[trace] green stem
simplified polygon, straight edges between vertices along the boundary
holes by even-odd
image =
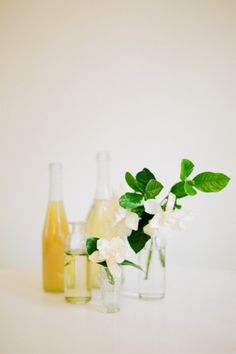
[[[161,248],[159,250],[159,255],[161,264],[164,269],[166,264],[165,255],[165,250]]]
[[[161,206],[168,198],[168,195],[164,197],[160,203]]]
[[[170,192],[169,192],[167,196],[164,198],[162,200],[160,204],[162,207],[162,204],[166,201],[167,203],[168,199]],[[175,204],[173,207],[173,210],[175,210]],[[166,206],[165,204],[164,211],[166,210]],[[177,196],[176,199],[175,203],[177,203]]]
[[[112,286],[113,284],[114,286],[115,282],[114,278],[110,271],[108,267],[104,267],[107,275],[108,281]]]
[[[147,280],[149,275],[149,270],[152,257],[153,249],[152,251],[153,245],[153,239],[151,239],[150,247],[148,255],[146,268],[144,280]]]

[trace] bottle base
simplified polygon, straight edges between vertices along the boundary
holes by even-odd
[[[63,293],[64,291],[64,289],[57,289],[53,288],[43,287],[43,290],[48,293],[56,293],[54,294],[59,293]]]
[[[155,300],[160,300],[164,298],[165,297],[165,293],[139,293],[138,295],[139,299],[144,300],[150,301]]]
[[[115,307],[110,306],[106,307],[102,307],[100,308],[100,312],[104,313],[113,314],[111,313],[116,313],[120,311],[120,308],[119,307]]]
[[[90,301],[91,299],[91,297],[65,297],[65,299],[68,303],[73,304],[84,304]]]

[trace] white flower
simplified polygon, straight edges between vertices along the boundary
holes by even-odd
[[[173,193],[169,193],[167,204],[166,206],[166,210],[164,211],[158,202],[154,199],[147,200],[144,204],[145,211],[149,214],[154,215],[147,225],[143,229],[145,233],[152,237],[156,237],[159,233],[166,233],[170,230],[180,230],[184,228],[184,220],[188,219],[187,214],[182,212],[179,210],[173,210],[175,203],[176,197]]]
[[[132,230],[138,230],[139,218],[139,216],[135,213],[122,208],[119,208],[119,209],[116,215],[116,221],[115,221],[113,226],[117,237],[129,237],[132,232]]]
[[[113,198],[112,196],[110,205],[113,210],[114,219],[113,217],[113,224],[112,226],[116,237],[129,237],[132,232],[132,230],[138,230],[139,218],[137,214],[120,207],[119,202],[120,197],[126,192],[126,191],[123,185],[121,184],[117,189],[113,191]]]
[[[119,264],[123,262],[127,253],[127,246],[124,240],[118,237],[115,237],[110,240],[103,239],[99,239],[97,242],[97,248],[98,250],[92,253],[89,257],[89,258],[92,262],[99,263],[105,261],[106,261],[108,267],[110,271],[114,278],[118,278],[121,276],[121,272]]]

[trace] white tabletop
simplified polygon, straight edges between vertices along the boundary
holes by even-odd
[[[30,270],[0,270],[0,354],[7,354],[104,354],[119,354],[123,353],[132,354],[236,354],[236,272],[176,269],[169,268],[168,275],[167,297],[163,300],[148,302],[141,300],[122,297],[120,313],[114,314],[104,314],[97,311],[97,307],[94,302],[86,305],[70,305],[65,302],[62,294],[49,294],[42,291],[39,273]]]

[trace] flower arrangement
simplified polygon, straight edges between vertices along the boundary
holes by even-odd
[[[188,196],[195,196],[199,191],[207,193],[218,192],[225,188],[231,179],[223,173],[207,172],[198,173],[194,178],[190,177],[194,169],[194,165],[189,159],[182,159],[180,170],[179,181],[173,185],[163,199],[159,201],[158,198],[164,187],[162,184],[149,169],[145,168],[137,173],[135,177],[129,172],[126,172],[125,179],[128,185],[133,191],[122,194],[116,202],[118,206],[116,212],[116,219],[113,226],[115,231],[116,236],[110,240],[101,239],[94,237],[87,239],[86,247],[90,260],[103,266],[110,284],[115,284],[115,280],[121,278],[121,273],[120,266],[132,266],[144,271],[143,281],[149,280],[149,272],[153,254],[153,248],[157,239],[161,239],[162,235],[171,230],[181,230],[184,226],[184,222],[189,219],[189,215],[182,211],[182,206],[179,201]],[[145,264],[141,266],[126,259],[127,248],[126,237],[129,245],[136,254],[140,253],[144,249],[146,244],[150,241],[150,246],[147,255]],[[157,247],[161,266],[165,269],[165,250],[162,245]]]

